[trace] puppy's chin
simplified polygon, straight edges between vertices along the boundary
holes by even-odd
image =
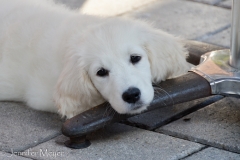
[[[133,105],[129,108],[133,108],[126,113],[127,114],[138,114],[146,110],[148,109],[146,108],[150,105],[149,104],[147,105]]]
[[[122,108],[116,108],[116,109],[113,107],[115,111],[119,113],[120,114],[137,114],[142,112],[146,110],[149,105],[150,104],[128,104],[128,105]]]

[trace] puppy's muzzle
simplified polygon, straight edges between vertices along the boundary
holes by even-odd
[[[140,99],[141,93],[139,89],[134,87],[132,87],[128,89],[122,94],[122,98],[125,102],[130,103],[134,103],[138,101]]]

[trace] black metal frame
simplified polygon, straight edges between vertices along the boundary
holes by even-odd
[[[74,117],[68,120],[63,124],[62,129],[62,133],[71,139],[65,143],[66,146],[77,149],[81,148],[85,148],[89,146],[90,142],[86,139],[86,135],[107,125],[133,116],[134,115],[121,115],[117,113],[109,115],[105,113],[109,106],[104,103]],[[207,81],[202,77],[192,72],[190,72],[182,76],[172,79],[167,80],[158,85],[161,86],[160,90],[164,89],[169,95],[155,96],[155,97],[151,104],[146,112],[162,107],[169,106],[176,104],[185,102],[200,98],[206,97],[211,95],[211,89],[208,81]],[[201,55],[207,52],[215,50],[222,49],[222,47],[205,43],[193,41],[185,41],[186,46],[189,52],[189,56],[187,57],[187,61],[195,65],[199,63]],[[158,90],[159,88],[156,84],[153,90]]]

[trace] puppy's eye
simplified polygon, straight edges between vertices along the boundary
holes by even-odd
[[[104,77],[104,76],[108,76],[109,72],[109,71],[103,68],[102,68],[97,72],[97,76]]]
[[[141,56],[131,56],[130,59],[131,63],[134,64],[138,63],[141,59]]]

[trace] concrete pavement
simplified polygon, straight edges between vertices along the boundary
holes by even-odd
[[[6,160],[11,159],[18,160],[36,159],[101,160],[125,159],[129,160],[144,159],[168,160],[173,159],[196,160],[217,160],[240,159],[240,99],[232,97],[213,96],[207,98],[201,99],[186,103],[159,109],[153,112],[136,116],[129,119],[124,123],[115,123],[91,134],[88,137],[92,144],[89,148],[78,150],[66,148],[63,143],[67,138],[62,135],[60,131],[63,120],[58,115],[31,110],[21,103],[9,102],[0,102],[0,159]],[[121,1],[113,0],[54,0],[60,3],[66,4],[72,9],[77,9],[81,12],[97,15],[112,16],[123,16],[146,20],[150,23],[154,22],[155,26],[185,39],[191,39],[219,45],[229,48],[230,42],[231,0],[125,0]]]

